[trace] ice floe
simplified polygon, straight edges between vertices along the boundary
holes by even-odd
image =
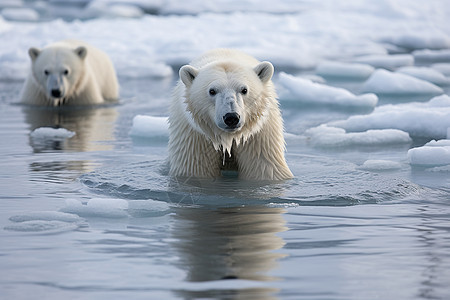
[[[34,130],[30,133],[30,136],[34,139],[65,139],[73,137],[75,134],[75,132],[70,131],[64,128],[41,127]]]
[[[134,137],[151,138],[168,138],[168,117],[159,117],[142,115],[138,115],[133,118],[133,122],[132,127],[129,134]]]
[[[447,76],[450,76],[450,63],[435,63],[437,64],[432,64],[431,67],[432,68],[438,71]]]
[[[36,212],[30,212],[10,217],[9,220],[14,223],[4,227],[4,230],[26,232],[57,232],[76,229],[85,221],[77,215],[62,212],[50,211],[38,211]]]
[[[401,168],[401,164],[399,162],[387,160],[367,160],[358,168],[360,169],[370,171],[384,171],[400,169]]]
[[[331,127],[323,124],[323,125],[306,130],[305,135],[309,137],[312,145],[319,147],[337,147],[360,146],[371,146],[395,144],[411,143],[411,139],[407,133],[403,131],[394,129],[370,130],[363,132],[347,132],[341,128]]]
[[[343,106],[366,107],[375,107],[378,101],[378,97],[374,94],[368,94],[356,95],[345,89],[312,82],[311,80],[297,77],[281,72],[278,78],[278,84],[282,87],[279,91],[279,96],[282,101],[288,101],[286,100],[296,101],[300,103],[304,103],[321,104]]]
[[[423,50],[417,50],[413,52],[413,55],[415,59],[415,61],[422,63],[450,62],[450,49],[435,50],[425,49]]]
[[[5,8],[1,10],[0,15],[3,16],[6,20],[19,21],[35,21],[39,20],[39,14],[34,10],[30,8],[16,8],[12,7],[14,8]]]
[[[409,67],[403,67],[397,70],[396,72],[409,75],[417,78],[420,79],[433,83],[433,84],[442,86],[450,84],[450,79],[440,72],[432,68],[424,67],[416,67],[413,66]]]
[[[360,63],[367,64],[372,66],[376,68],[382,68],[386,69],[393,70],[399,67],[408,66],[412,66],[414,63],[414,56],[407,54],[399,54],[395,55],[370,55],[358,57],[354,59],[355,62]]]
[[[408,158],[411,165],[426,166],[441,166],[450,165],[450,139],[444,139],[442,140],[433,140],[421,147],[413,148],[408,151]]]
[[[320,63],[319,63],[316,69],[316,73],[321,76],[326,77],[346,78],[351,79],[365,79],[369,77],[373,72],[375,68],[367,64],[349,63],[341,62],[325,61]]]
[[[422,49],[443,49],[450,48],[450,40],[449,36],[442,32],[430,30],[430,31],[426,33],[422,30],[414,34],[410,33],[393,34],[393,35],[382,38],[381,40],[409,50]]]
[[[443,94],[443,89],[427,81],[416,78],[405,74],[391,72],[383,69],[379,69],[374,72],[364,84],[362,88],[362,92],[370,92],[378,94],[383,94],[396,95],[403,94],[407,95],[418,94],[428,94],[432,95]]]
[[[66,199],[65,203],[65,207],[60,210],[64,212],[78,215],[82,217],[91,217],[114,218],[124,218],[128,217],[128,213],[126,211],[128,208],[128,201],[121,199],[99,198],[92,198],[86,203],[82,203],[81,201],[74,199]]]
[[[64,206],[60,211],[88,218],[112,218],[145,217],[159,216],[160,215],[167,214],[170,209],[170,205],[164,202],[152,200],[134,200],[128,201],[123,199],[103,198],[92,198],[84,203],[76,199],[67,199]]]
[[[429,101],[424,103],[414,102],[409,103],[392,105],[392,104],[376,107],[371,114],[351,116],[348,119],[331,122],[328,125],[342,128],[348,131],[357,132],[365,131],[371,129],[398,129],[407,132],[413,137],[424,137],[428,138],[441,139],[447,137],[447,130],[450,126],[450,97],[447,95],[442,95],[433,98]]]

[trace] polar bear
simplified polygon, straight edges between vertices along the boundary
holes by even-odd
[[[212,178],[221,176],[223,170],[233,170],[238,172],[239,178],[250,180],[285,180],[293,177],[284,157],[285,146],[283,122],[274,86],[271,80],[274,70],[271,62],[261,62],[242,52],[230,49],[216,49],[206,53],[179,70],[180,79],[174,90],[169,115],[169,143],[168,148],[170,169],[169,174],[173,176]]]
[[[104,103],[104,101],[114,100],[118,99],[118,90],[119,86],[113,65],[106,53],[83,42],[74,40],[65,40],[47,46],[41,50],[36,48],[30,48],[28,52],[31,59],[31,71],[26,80],[22,90],[20,98],[22,103],[34,105],[52,106],[71,105],[91,105]]]

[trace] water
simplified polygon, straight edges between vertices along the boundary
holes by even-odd
[[[123,99],[119,105],[87,109],[57,111],[44,109],[33,109],[15,104],[22,82],[1,82],[0,87],[0,154],[0,199],[2,206],[0,213],[0,281],[1,299],[352,299],[448,299],[450,271],[450,222],[450,186],[447,172],[432,172],[408,166],[406,152],[412,145],[359,148],[316,149],[304,139],[293,140],[288,143],[287,159],[296,179],[281,183],[259,182],[242,182],[234,178],[180,181],[167,177],[167,141],[159,139],[132,139],[129,135],[132,118],[138,114],[167,116],[168,99],[174,80],[121,80]],[[282,106],[288,132],[300,133],[309,127],[353,114],[347,109]],[[62,127],[76,132],[76,136],[66,141],[36,141],[30,138],[30,131],[43,126]],[[361,169],[362,162],[374,158],[400,162],[400,168],[379,172]]]

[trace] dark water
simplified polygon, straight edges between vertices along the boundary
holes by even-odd
[[[233,178],[210,180],[173,180],[166,175],[166,139],[132,139],[129,134],[133,117],[138,114],[166,116],[172,80],[122,81],[123,99],[120,104],[104,107],[63,111],[32,109],[14,104],[21,82],[0,83],[0,165],[0,199],[2,207],[0,214],[0,287],[2,299],[338,299],[448,299],[450,271],[450,194],[448,174],[409,167],[405,153],[411,145],[361,148],[316,149],[304,139],[288,141],[287,159],[296,179],[279,183],[239,181]],[[282,106],[287,130],[300,135],[306,128],[354,114],[351,110],[317,107]],[[72,139],[36,141],[30,137],[30,131],[43,126],[62,127],[77,133]],[[401,167],[385,171],[369,171],[361,169],[362,162],[372,158],[397,161]]]

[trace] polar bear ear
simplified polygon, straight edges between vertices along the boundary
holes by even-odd
[[[85,58],[87,54],[87,50],[86,47],[81,46],[79,47],[74,50],[77,56],[78,56],[82,59],[84,59]]]
[[[36,48],[32,47],[33,48],[30,48],[28,52],[30,57],[32,61],[35,61],[39,54],[40,54],[41,50],[40,50]]]
[[[269,81],[272,77],[274,72],[274,68],[272,64],[269,62],[265,61],[260,63],[253,69],[262,82],[265,83]]]
[[[199,71],[195,68],[189,65],[185,65],[179,70],[179,74],[180,78],[185,85],[186,87],[190,87],[192,84],[192,83],[198,74]]]

